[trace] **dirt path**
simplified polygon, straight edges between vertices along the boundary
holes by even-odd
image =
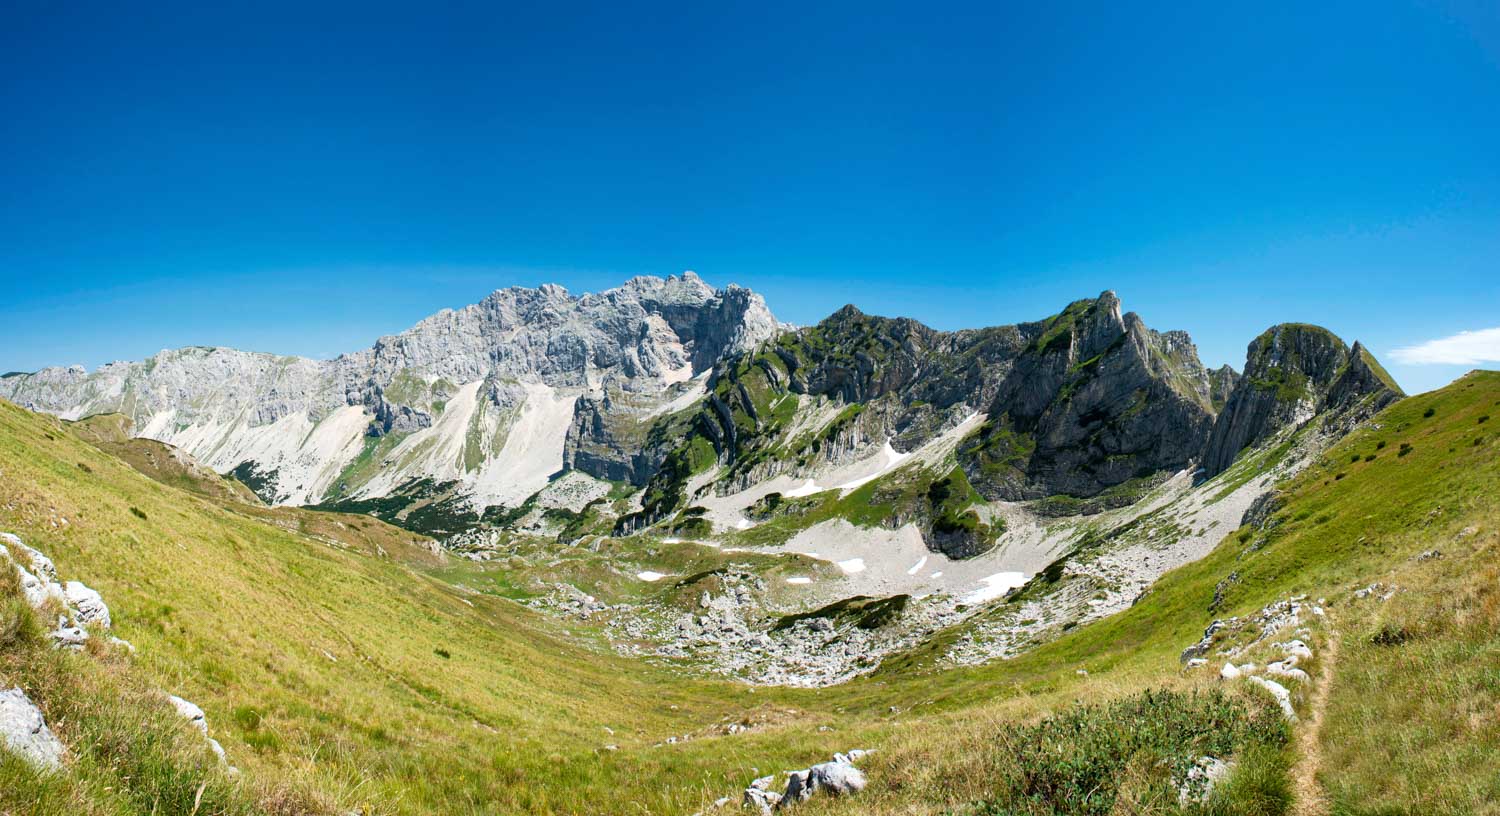
[[[1325,641],[1320,659],[1320,669],[1310,698],[1307,715],[1297,735],[1298,752],[1301,757],[1291,771],[1294,800],[1291,816],[1328,816],[1329,805],[1317,778],[1322,766],[1320,734],[1327,703],[1333,682],[1334,668],[1337,662],[1340,637],[1337,631],[1331,631]]]

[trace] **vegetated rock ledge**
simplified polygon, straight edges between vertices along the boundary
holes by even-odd
[[[112,628],[111,614],[101,595],[78,581],[59,582],[57,570],[52,560],[11,533],[0,531],[0,570],[9,565],[18,575],[24,597],[39,615],[58,615],[56,628],[48,633],[54,648],[83,651],[87,642]],[[47,726],[41,711],[21,689],[0,690],[0,742],[46,772],[57,771],[63,768],[67,750]],[[231,776],[238,776],[238,769],[228,764],[226,753],[218,741],[209,736],[207,721],[201,707],[174,695],[164,695],[167,702],[193,727],[201,732],[206,744]],[[111,635],[106,637],[109,646],[134,654],[135,646]]]

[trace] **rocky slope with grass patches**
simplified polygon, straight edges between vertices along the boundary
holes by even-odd
[[[1348,424],[1369,417],[1404,394],[1375,358],[1358,341],[1351,347],[1323,327],[1289,323],[1271,327],[1248,346],[1245,372],[1227,398],[1203,452],[1204,473],[1210,477],[1226,470],[1241,451],[1264,440],[1283,428],[1299,426],[1317,416],[1343,416]]]
[[[849,305],[813,327],[778,335],[753,351],[722,362],[703,386],[704,400],[657,422],[638,450],[669,451],[646,485],[640,512],[621,519],[617,533],[685,524],[683,513],[703,507],[698,516],[723,523],[729,496],[751,498],[734,509],[734,526],[742,530],[788,512],[786,500],[815,505],[809,496],[836,489],[844,496],[876,480],[885,484],[851,503],[873,509],[888,530],[914,523],[930,550],[961,558],[988,551],[1003,531],[983,509],[989,503],[1044,500],[1043,514],[1066,515],[1128,506],[1173,474],[1194,467],[1208,448],[1216,464],[1312,417],[1358,404],[1376,410],[1399,394],[1368,352],[1309,326],[1313,349],[1266,353],[1251,349],[1250,374],[1242,378],[1232,368],[1206,369],[1186,333],[1152,331],[1135,313],[1124,313],[1114,292],[1079,301],[1044,321],[958,332],[939,332],[912,320],[869,316]],[[1264,409],[1257,400],[1269,369],[1306,358],[1310,361],[1292,410]],[[905,492],[887,490],[907,458],[957,433],[946,455],[922,472],[908,470]]]

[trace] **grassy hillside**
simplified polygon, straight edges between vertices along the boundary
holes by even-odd
[[[1167,813],[1180,811],[1166,772],[1197,752],[1229,753],[1239,769],[1204,813],[1284,813],[1296,796],[1309,813],[1493,813],[1500,654],[1496,564],[1500,447],[1500,373],[1476,373],[1444,390],[1397,402],[1281,489],[1281,504],[1264,523],[1232,532],[1207,558],[1169,573],[1133,607],[1012,660],[966,669],[944,669],[940,657],[957,630],[853,683],[818,691],[762,689],[685,678],[665,668],[594,651],[565,636],[566,623],[537,616],[495,593],[464,589],[446,579],[458,574],[336,546],[144,478],[51,420],[0,402],[0,525],[53,556],[61,572],[98,588],[113,607],[118,633],[140,649],[134,658],[59,656],[61,670],[26,658],[28,645],[0,643],[0,683],[31,691],[79,759],[60,780],[24,782],[0,810],[53,813],[57,802],[83,803],[80,812],[192,813],[179,792],[206,780],[203,813],[369,807],[376,813],[690,813],[763,773],[798,767],[855,746],[880,749],[866,764],[872,786],[854,800],[809,802],[800,813]],[[1268,603],[1301,593],[1326,600],[1327,617],[1310,622],[1313,684],[1288,683],[1303,719],[1291,732],[1266,715],[1271,701],[1248,684],[1217,681],[1221,657],[1187,671],[1178,658],[1214,618],[1251,617]],[[95,699],[103,720],[134,723],[154,709],[151,696],[96,694],[113,683],[172,691],[199,703],[244,779],[232,786],[199,758],[168,750],[147,774],[119,765],[120,749],[70,700]],[[1355,601],[1352,591],[1378,581],[1399,591]],[[1268,643],[1235,658],[1265,664]],[[52,676],[78,676],[81,691],[57,687]],[[752,723],[748,733],[722,735],[728,722]]]
[[[252,786],[294,785],[311,799],[350,808],[371,802],[378,812],[587,811],[604,791],[659,808],[700,798],[691,788],[708,780],[732,786],[724,774],[740,771],[735,757],[688,764],[676,754],[600,750],[608,742],[631,750],[778,702],[780,695],[685,680],[570,644],[549,621],[496,597],[466,594],[405,564],[338,547],[147,479],[69,432],[57,421],[0,403],[0,525],[52,556],[65,578],[79,578],[102,592],[114,612],[116,633],[138,647],[132,670],[158,687],[197,702],[208,712],[209,725]],[[0,681],[32,687],[39,677],[7,671]],[[71,745],[81,736],[64,720],[56,730]]]

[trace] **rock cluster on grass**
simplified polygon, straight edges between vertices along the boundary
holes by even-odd
[[[764,816],[810,799],[820,793],[832,796],[852,795],[864,789],[867,783],[865,776],[854,764],[872,751],[856,749],[848,752],[835,754],[832,761],[817,764],[805,769],[786,772],[787,780],[783,793],[773,790],[776,775],[769,775],[757,778],[744,790],[742,801],[745,806],[757,810]],[[722,799],[714,804],[728,803]]]
[[[1291,627],[1301,625],[1305,613],[1318,618],[1324,616],[1323,599],[1311,604],[1305,594],[1268,604],[1255,614],[1243,617],[1237,616],[1215,620],[1206,628],[1202,638],[1182,651],[1179,659],[1191,669],[1206,665],[1206,659],[1216,643],[1247,630],[1255,632],[1248,642],[1234,648],[1218,650],[1218,654],[1230,657],[1236,657],[1256,645]],[[1295,644],[1307,654],[1295,654],[1295,657],[1310,658],[1312,653],[1301,640],[1289,641],[1288,645]],[[1299,629],[1298,635],[1307,631]]]
[[[57,611],[57,625],[49,634],[55,647],[81,651],[87,641],[89,628],[108,630],[112,624],[109,610],[99,593],[78,581],[59,582],[56,566],[46,555],[27,545],[18,537],[9,533],[0,533],[0,560],[10,564],[19,576],[22,591],[28,602],[37,612],[47,616]]]
[[[1306,596],[1296,596],[1267,605],[1256,615],[1216,620],[1207,628],[1202,639],[1183,651],[1182,658],[1191,670],[1207,664],[1205,657],[1223,632],[1230,635],[1251,629],[1255,633],[1249,642],[1236,647],[1220,649],[1218,653],[1233,659],[1260,643],[1301,622],[1303,613],[1310,611],[1313,616],[1323,616],[1322,598],[1315,604],[1308,604]],[[1289,689],[1272,677],[1307,683],[1312,679],[1298,664],[1313,657],[1313,651],[1302,638],[1310,636],[1310,629],[1298,628],[1293,639],[1272,642],[1270,646],[1282,652],[1282,659],[1268,663],[1263,669],[1252,663],[1236,664],[1231,660],[1224,663],[1218,672],[1222,680],[1244,679],[1267,690],[1274,698],[1287,720],[1296,722],[1297,716],[1291,702]]]
[[[9,532],[0,535],[0,566],[7,562],[17,571],[25,598],[39,613],[48,614],[59,609],[56,628],[48,633],[56,649],[82,650],[91,636],[91,630],[109,630],[112,625],[109,609],[98,592],[77,581],[59,582],[56,567],[48,557]],[[0,692],[0,741],[9,749],[47,769],[60,768],[63,747],[47,727],[40,712],[20,688]],[[228,765],[224,748],[209,735],[205,715],[201,708],[180,697],[168,694],[168,700],[179,714],[202,733],[209,747],[231,774],[238,774],[238,769]],[[136,649],[126,641],[110,636],[107,641],[133,653]]]

